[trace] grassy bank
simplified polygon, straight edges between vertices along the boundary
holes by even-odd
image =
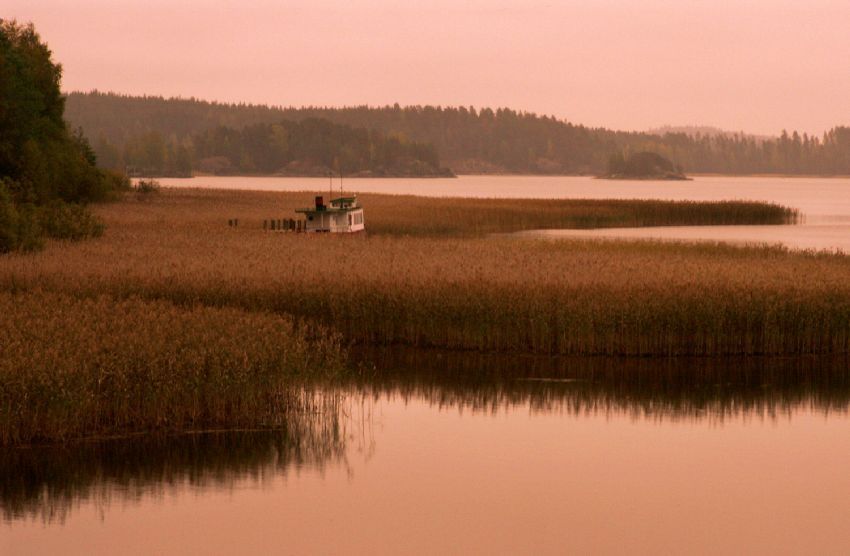
[[[304,386],[311,379],[339,371],[344,363],[338,340],[319,329],[297,325],[288,317],[224,308],[176,306],[166,301],[116,300],[103,296],[82,299],[74,295],[33,291],[25,293],[0,293],[0,436],[0,445],[62,440],[77,437],[156,431],[175,431],[214,428],[282,426],[295,413],[311,409],[311,398]]]
[[[355,342],[533,353],[637,355],[641,356],[836,353],[850,350],[850,260],[846,256],[792,252],[770,247],[741,249],[728,246],[611,242],[516,240],[512,239],[399,237],[384,233],[361,237],[313,236],[262,232],[261,218],[285,214],[283,207],[298,200],[291,194],[195,191],[164,191],[149,202],[132,200],[98,209],[108,228],[103,238],[75,245],[53,246],[34,256],[13,256],[0,259],[0,289],[8,291],[39,287],[78,296],[110,295],[121,298],[161,299],[187,306],[206,305],[291,314],[300,319],[324,322]],[[405,206],[405,197],[385,197],[384,205],[368,200],[367,225],[379,228],[393,201]],[[429,217],[424,211],[409,214],[411,228]],[[245,221],[234,230],[225,221],[237,215]]]

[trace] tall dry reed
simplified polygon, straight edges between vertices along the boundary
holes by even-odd
[[[367,228],[370,234],[401,236],[466,237],[548,228],[572,228],[576,229],[687,225],[776,225],[797,223],[802,217],[797,210],[772,203],[748,201],[676,201],[629,199],[506,199],[436,198],[404,195],[363,194],[358,198],[366,209]],[[262,228],[262,220],[295,217],[294,209],[311,205],[314,201],[314,192],[240,192],[205,190],[170,190],[163,198],[152,201],[154,207],[164,204],[192,204],[199,213],[185,216],[190,219],[209,217],[240,218],[242,228]]]
[[[53,246],[34,256],[12,256],[0,260],[0,289],[13,291],[39,287],[81,296],[108,295],[168,300],[177,304],[220,306],[291,314],[300,319],[325,323],[353,341],[376,344],[394,343],[464,349],[568,354],[663,355],[798,354],[847,352],[850,347],[850,259],[842,255],[791,252],[775,247],[740,248],[722,245],[661,244],[640,242],[534,241],[494,238],[349,237],[266,233],[258,226],[228,228],[226,218],[245,214],[248,220],[279,210],[286,195],[234,192],[168,191],[150,202],[131,201],[100,208],[100,215],[109,226],[103,239],[73,245]]]
[[[315,327],[298,326],[288,317],[229,308],[177,307],[167,301],[119,300],[97,295],[87,299],[66,294],[36,292],[0,293],[0,408],[0,445],[59,440],[82,436],[110,435],[146,431],[175,431],[204,428],[279,427],[295,412],[311,410],[309,380],[339,372],[344,362],[338,339]]]
[[[470,236],[538,229],[580,229],[626,227],[693,225],[776,225],[797,223],[801,217],[797,210],[771,203],[740,201],[697,202],[687,201],[600,199],[506,199],[430,198],[412,196],[362,195],[362,202],[367,208],[368,229],[371,233],[419,236]]]

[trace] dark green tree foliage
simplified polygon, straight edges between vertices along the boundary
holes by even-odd
[[[176,139],[174,135],[168,140],[157,130],[145,131],[127,138],[120,148],[107,140],[103,134],[98,142],[99,158],[113,168],[144,176],[189,176],[194,171],[217,174],[268,174],[325,175],[329,172],[383,176],[421,176],[450,175],[449,170],[441,169],[436,151],[432,146],[379,132],[332,123],[325,119],[309,118],[301,121],[279,120],[273,123],[258,123],[239,128],[219,126]]]
[[[330,171],[346,174],[393,175],[438,175],[442,173],[436,151],[429,145],[408,141],[376,131],[335,124],[323,119],[308,118],[299,122],[283,120],[273,124],[253,124],[240,129],[220,127],[195,135],[191,140],[197,167],[203,170],[225,173],[284,173],[325,175]],[[218,167],[204,168],[204,163],[211,161],[220,161]]]
[[[680,170],[669,160],[653,152],[641,151],[626,157],[619,153],[612,155],[609,161],[608,177],[645,178],[686,179]]]
[[[31,25],[23,26],[13,21],[0,20],[0,251],[40,246],[42,232],[57,236],[57,224],[49,220],[56,214],[64,215],[66,223],[78,218],[85,219],[73,223],[79,231],[61,235],[78,238],[80,229],[99,230],[90,221],[91,217],[81,209],[61,206],[57,203],[77,203],[103,199],[112,188],[122,183],[121,178],[101,171],[95,166],[96,154],[80,131],[70,133],[63,118],[64,99],[60,91],[61,67],[51,61],[51,53]]]
[[[820,137],[786,133],[777,138],[760,138],[739,134],[636,133],[584,127],[550,117],[504,109],[495,110],[458,107],[410,106],[327,108],[289,108],[242,104],[220,104],[188,99],[165,99],[158,97],[131,97],[94,92],[69,94],[66,118],[83,128],[88,136],[99,138],[96,144],[99,156],[106,156],[105,146],[118,151],[145,134],[155,132],[165,141],[166,151],[179,145],[189,146],[195,133],[210,131],[222,126],[238,130],[257,124],[269,125],[282,120],[302,121],[318,117],[339,124],[379,131],[390,136],[432,145],[442,162],[456,172],[504,172],[550,174],[605,173],[612,154],[646,151],[655,152],[679,165],[687,172],[820,174],[850,174],[850,127],[837,127]]]
[[[17,246],[18,229],[17,211],[10,192],[6,184],[5,180],[0,179],[0,253],[9,251]]]

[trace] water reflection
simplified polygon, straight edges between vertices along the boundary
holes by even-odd
[[[361,370],[356,380],[342,388],[343,394],[330,394],[324,410],[302,415],[283,430],[228,432],[76,443],[59,447],[31,447],[0,452],[0,505],[5,522],[39,519],[46,523],[63,523],[76,508],[93,507],[103,512],[117,502],[126,503],[194,491],[222,491],[249,483],[265,487],[276,478],[295,471],[345,467],[353,451],[369,445],[372,412],[376,406],[395,407],[408,404],[457,413],[530,413],[540,415],[614,417],[657,422],[679,421],[718,424],[737,419],[793,417],[796,412],[816,412],[846,416],[850,402],[850,374],[847,358],[740,359],[736,360],[696,359],[683,360],[527,357],[405,349],[355,350],[353,356]],[[540,431],[519,428],[524,436],[533,436]],[[415,439],[417,429],[406,432]]]
[[[120,439],[78,442],[60,446],[37,446],[0,451],[0,507],[5,521],[27,518],[40,519],[46,523],[64,521],[72,510],[83,505],[94,505],[104,510],[117,499],[123,502],[138,502],[147,497],[157,497],[187,489],[228,489],[247,480],[260,485],[282,474],[303,468],[320,469],[329,464],[343,460],[345,455],[345,431],[339,420],[339,404],[334,404],[335,413],[319,413],[298,417],[284,429],[271,430],[212,432],[164,436],[143,436]]]
[[[398,396],[404,399],[425,399],[435,406],[480,412],[491,412],[526,405],[535,413],[563,412],[578,414],[627,414],[639,419],[708,420],[715,422],[734,417],[778,417],[801,409],[846,413],[850,407],[850,373],[847,357],[718,359],[714,358],[671,359],[631,358],[559,358],[497,355],[398,348],[354,352],[365,370],[358,389],[374,397]]]

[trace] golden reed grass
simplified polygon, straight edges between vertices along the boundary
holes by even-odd
[[[0,445],[60,440],[82,436],[224,427],[272,427],[284,425],[294,412],[309,410],[312,403],[306,379],[341,370],[343,362],[338,339],[322,331],[295,324],[291,318],[230,308],[178,307],[165,301],[117,300],[106,297],[78,298],[67,294],[32,291],[23,293],[0,292],[0,441]]]
[[[540,229],[571,229],[689,225],[776,225],[797,223],[802,218],[797,210],[771,203],[743,201],[714,201],[710,202],[604,199],[508,199],[434,198],[405,195],[361,194],[358,198],[366,209],[367,228],[370,234],[402,236],[464,237]],[[197,214],[181,216],[194,220],[205,216],[220,219],[228,209],[231,218],[239,218],[242,227],[261,228],[263,220],[295,217],[294,209],[313,205],[313,192],[279,192],[275,193],[198,190],[166,191],[165,198],[182,203],[196,203]],[[327,202],[328,191],[319,192]]]
[[[797,210],[770,203],[739,201],[695,202],[685,201],[597,199],[508,199],[428,198],[404,195],[362,195],[361,199],[367,208],[368,229],[371,233],[401,235],[454,236],[472,236],[493,233],[504,233],[537,229],[576,229],[626,227],[693,225],[741,225],[792,224],[798,222],[801,217]],[[291,198],[297,194],[287,194]]]
[[[711,245],[464,238],[397,237],[389,234],[349,237],[262,232],[262,218],[293,216],[288,207],[309,202],[310,194],[169,190],[148,201],[131,200],[97,209],[108,226],[104,238],[72,245],[52,245],[37,255],[14,255],[0,260],[0,288],[9,292],[37,287],[83,296],[107,295],[166,300],[183,305],[217,306],[276,312],[327,324],[355,342],[554,354],[602,354],[639,356],[844,353],[850,348],[850,258],[842,255],[792,252],[772,247],[750,248]],[[405,197],[374,198],[367,205],[366,220],[370,231],[393,217],[392,202],[404,204]],[[228,228],[226,219],[240,217],[240,227]],[[411,228],[417,227],[416,214],[410,213]]]

